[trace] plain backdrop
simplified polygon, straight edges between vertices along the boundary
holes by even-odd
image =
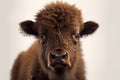
[[[84,22],[90,20],[98,22],[100,26],[99,28],[94,34],[87,37],[81,39],[83,52],[86,68],[86,72],[87,80],[120,80],[120,31],[120,0],[62,0],[71,4],[75,4],[78,8],[82,10],[82,13]],[[34,41],[34,37],[26,37],[21,34],[20,35],[19,24],[20,22],[26,20],[34,20],[35,18],[36,13],[41,9],[42,9],[44,5],[52,1],[57,1],[55,0],[0,0],[0,80],[10,80],[10,71],[12,67],[14,61],[19,53],[24,50],[27,50],[29,47]]]

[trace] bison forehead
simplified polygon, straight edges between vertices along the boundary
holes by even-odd
[[[74,6],[75,5],[70,5],[66,3],[62,2],[58,2],[54,3],[55,2],[48,4],[43,8],[45,9],[40,10],[36,16],[36,20],[39,24],[50,27],[57,27],[55,26],[59,27],[72,25],[77,26],[81,26],[82,22],[81,15],[81,11]]]

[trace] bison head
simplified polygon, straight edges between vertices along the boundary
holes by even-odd
[[[34,22],[30,20],[25,21],[20,24],[21,27],[24,32],[30,35],[32,35],[37,36],[35,37],[39,39],[39,49],[40,49],[38,53],[39,61],[41,66],[46,73],[48,73],[48,71],[51,71],[57,73],[62,73],[74,67],[74,63],[75,65],[77,63],[79,58],[81,55],[80,42],[80,38],[83,36],[91,34],[98,28],[98,24],[92,21],[89,21],[85,23],[83,23],[81,15],[81,11],[74,6],[75,5],[70,5],[66,3],[60,2],[56,2],[58,3],[53,3],[49,4],[43,9],[36,15],[36,21]]]

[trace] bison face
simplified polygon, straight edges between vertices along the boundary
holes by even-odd
[[[77,27],[69,25],[70,26],[60,26],[62,27],[55,26],[53,27],[42,25],[38,22],[35,23],[31,21],[24,21],[26,22],[22,22],[20,25],[24,32],[28,33],[29,34],[35,35],[39,40],[40,44],[39,43],[40,47],[39,56],[40,63],[43,67],[44,69],[42,70],[51,70],[57,72],[62,72],[64,71],[72,68],[80,55],[80,47],[79,38],[85,35],[91,34],[97,29],[98,25],[97,23],[90,21],[85,23],[82,30],[81,31],[79,26],[77,26]]]
[[[40,39],[40,44],[41,52],[40,52],[42,57],[40,58],[45,61],[41,61],[47,64],[45,66],[49,69],[56,72],[62,72],[71,68],[74,63],[75,61],[76,63],[77,55],[81,55],[79,54],[77,54],[79,50],[79,37],[80,37],[79,33],[77,33],[79,29],[79,26],[77,30],[77,27],[75,31],[75,29],[65,29],[61,27],[62,28],[54,27],[50,29],[50,27],[44,27],[46,26],[39,28],[39,33],[37,37],[38,38]]]

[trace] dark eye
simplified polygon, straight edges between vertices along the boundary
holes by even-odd
[[[79,39],[80,38],[80,34],[76,33],[78,34],[74,34],[73,37],[75,39]]]
[[[45,39],[45,35],[41,34],[40,35],[39,33],[38,38],[42,39]]]

